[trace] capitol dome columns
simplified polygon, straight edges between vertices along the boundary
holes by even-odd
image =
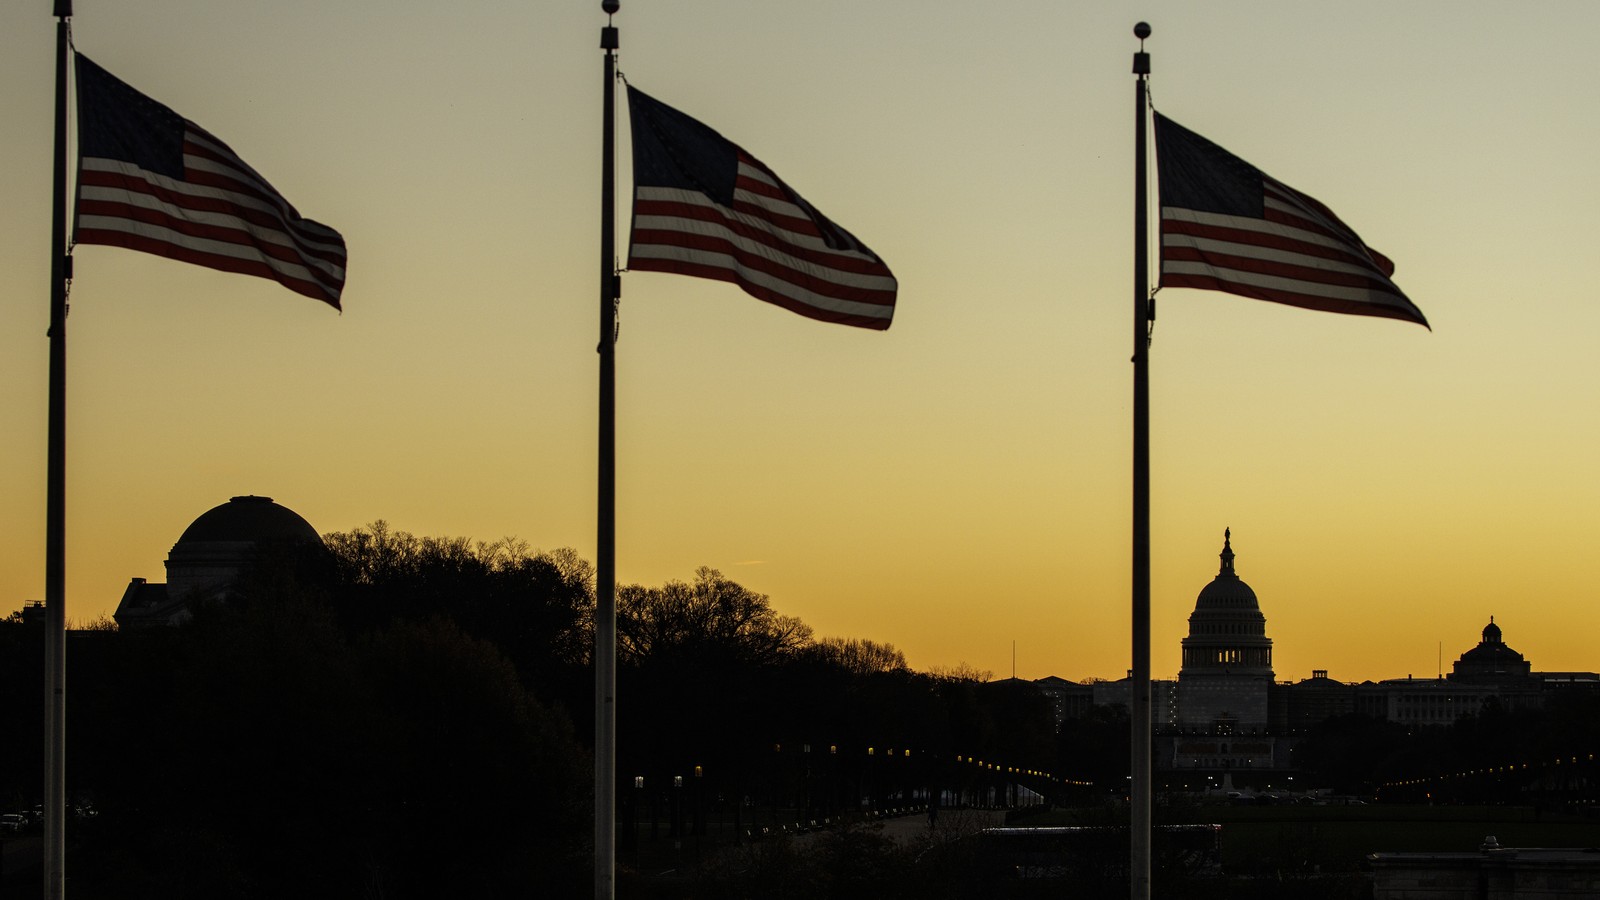
[[[1179,721],[1183,726],[1208,728],[1218,721],[1231,721],[1246,727],[1266,727],[1268,719],[1268,693],[1273,680],[1270,639],[1265,635],[1265,620],[1253,590],[1237,576],[1230,529],[1225,529],[1218,575],[1200,591],[1189,621],[1189,635],[1182,641],[1182,667],[1179,677]]]

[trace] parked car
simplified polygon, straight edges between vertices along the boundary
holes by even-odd
[[[15,813],[5,813],[0,815],[0,832],[17,832],[23,830],[26,824],[26,820],[21,814]]]

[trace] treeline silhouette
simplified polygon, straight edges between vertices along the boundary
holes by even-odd
[[[593,568],[570,549],[538,553],[519,542],[417,537],[377,524],[327,537],[327,548],[268,546],[223,602],[201,603],[183,626],[118,633],[101,622],[69,633],[68,793],[84,814],[69,823],[69,883],[77,897],[576,896],[589,892],[592,852]],[[1097,821],[1117,822],[1111,801],[1128,773],[1129,720],[1123,707],[1097,707],[1058,726],[1035,686],[970,670],[915,672],[892,645],[864,638],[817,637],[807,625],[716,570],[702,567],[688,580],[618,589],[620,873],[626,896],[996,896],[992,860],[898,846],[867,830],[839,830],[804,843],[748,841],[733,855],[701,851],[796,822],[845,822],[931,801],[1003,802],[1018,781],[1049,793],[1051,781],[1005,774],[972,763],[1044,770],[1096,785],[1050,799],[1105,804]],[[1378,794],[1400,802],[1600,803],[1549,760],[1585,758],[1600,745],[1600,696],[1557,695],[1542,709],[1486,708],[1451,725],[1418,729],[1357,715],[1328,720],[1300,737],[1293,758],[1303,784],[1363,797],[1397,781],[1493,770],[1489,775],[1443,778]],[[43,630],[19,614],[0,622],[0,809],[28,809],[41,797]],[[653,844],[659,862],[681,865],[674,881],[643,888],[629,869],[649,863]]]
[[[1591,811],[1600,801],[1600,787],[1589,776],[1595,754],[1600,754],[1600,695],[1585,691],[1552,692],[1541,706],[1509,708],[1497,700],[1487,700],[1478,711],[1447,725],[1418,728],[1362,715],[1349,715],[1326,720],[1308,731],[1294,752],[1294,762],[1316,786],[1330,787],[1342,793],[1400,802],[1536,805],[1557,808],[1580,803]],[[1562,778],[1555,784],[1544,766],[1555,760],[1585,763],[1580,790]],[[1400,782],[1422,782],[1400,787]]]
[[[128,898],[332,896],[408,897],[584,894],[592,877],[592,567],[570,550],[536,552],[519,542],[417,537],[377,524],[327,538],[327,548],[267,547],[223,602],[201,604],[182,626],[149,630],[73,632],[68,661],[68,788],[70,800],[96,814],[71,821],[68,876],[75,896]],[[1027,683],[992,682],[972,670],[915,673],[893,646],[864,639],[816,638],[805,624],[713,569],[701,568],[691,581],[619,588],[619,781],[666,785],[675,776],[692,779],[702,805],[675,828],[703,833],[711,812],[758,828],[757,816],[844,816],[880,801],[960,785],[935,783],[956,754],[1045,768],[1058,754],[1049,706]],[[39,797],[41,639],[15,615],[0,627],[4,729],[0,805],[23,807]]]

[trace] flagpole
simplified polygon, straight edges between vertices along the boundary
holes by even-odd
[[[1152,33],[1149,25],[1140,21],[1133,29],[1141,48],[1134,56],[1133,69],[1136,79],[1135,227],[1134,244],[1134,327],[1132,603],[1131,743],[1130,888],[1132,900],[1150,900],[1151,878],[1152,798],[1151,784],[1150,559],[1149,394],[1148,350],[1150,324],[1154,319],[1153,302],[1149,294],[1147,201],[1147,149],[1146,145],[1147,81],[1150,70],[1149,55],[1143,51],[1143,41]]]
[[[614,113],[615,53],[619,45],[618,30],[609,23],[619,8],[619,0],[601,0],[609,22],[602,30],[600,47],[605,50],[603,102],[600,281],[598,490],[595,637],[595,746],[594,769],[595,826],[595,900],[610,900],[614,895],[616,720],[615,501],[615,372],[616,302],[620,292],[615,258]]]
[[[44,896],[49,900],[60,900],[64,895],[65,754],[65,611],[64,607],[65,487],[66,287],[70,265],[66,244],[68,88],[71,0],[56,0],[53,14],[58,18],[56,63],[55,140],[52,188],[51,288],[49,339],[49,385],[47,442],[46,632],[44,833],[43,838]]]

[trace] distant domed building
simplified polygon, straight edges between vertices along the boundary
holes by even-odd
[[[1531,676],[1531,663],[1503,642],[1501,629],[1495,624],[1491,615],[1489,624],[1483,629],[1482,639],[1478,645],[1462,654],[1454,664],[1452,673],[1448,677],[1449,681],[1471,683],[1499,683],[1524,680]]]
[[[1493,704],[1505,710],[1538,709],[1558,695],[1600,695],[1600,673],[1579,671],[1532,671],[1530,661],[1506,644],[1492,615],[1479,643],[1461,655],[1450,674],[1348,682],[1333,680],[1326,669],[1313,669],[1311,679],[1276,684],[1270,640],[1256,593],[1236,572],[1230,530],[1225,530],[1219,572],[1198,594],[1183,644],[1178,678],[1150,680],[1152,761],[1166,784],[1185,790],[1230,791],[1236,786],[1270,790],[1293,784],[1293,751],[1309,729],[1334,717],[1355,715],[1415,728],[1446,727]],[[1055,678],[1046,688],[1057,701],[1058,720],[1079,714],[1072,710],[1132,705],[1133,673],[1116,681],[1096,679],[1075,685]]]
[[[1262,730],[1269,724],[1268,703],[1274,676],[1272,668],[1272,642],[1265,634],[1265,619],[1253,590],[1235,572],[1230,530],[1226,530],[1219,574],[1201,590],[1189,620],[1189,636],[1182,640],[1182,666],[1179,676],[1179,726],[1183,728]]]
[[[132,578],[112,618],[124,629],[177,624],[189,618],[194,604],[224,598],[237,578],[258,559],[261,551],[271,546],[323,545],[318,532],[300,515],[264,496],[238,496],[202,514],[187,527],[171,550],[165,563],[167,584],[148,583],[142,578]]]
[[[1154,739],[1158,768],[1189,773],[1197,778],[1209,772],[1222,777],[1221,785],[1230,787],[1232,775],[1248,772],[1264,773],[1286,769],[1288,745],[1273,734],[1272,703],[1274,688],[1270,640],[1265,633],[1265,620],[1254,591],[1235,572],[1230,530],[1225,530],[1219,573],[1200,592],[1189,620],[1189,634],[1182,642],[1182,664],[1177,681],[1176,725]]]

